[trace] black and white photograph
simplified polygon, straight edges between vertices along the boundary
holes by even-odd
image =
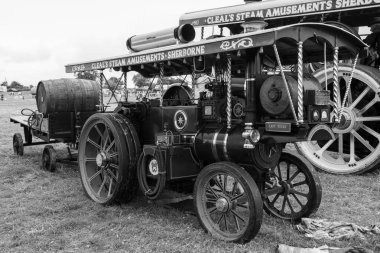
[[[204,1],[42,0],[2,0],[0,8],[0,252],[178,252],[311,253],[380,253],[380,0],[222,0]]]

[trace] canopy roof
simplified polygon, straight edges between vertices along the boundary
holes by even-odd
[[[242,23],[246,18],[253,17],[262,17],[268,21],[294,17],[298,17],[298,20],[306,18],[306,21],[319,21],[320,19],[317,14],[326,14],[325,19],[335,21],[340,20],[344,23],[355,27],[367,25],[373,17],[380,14],[380,1],[376,0],[275,0],[269,1],[257,2],[226,7],[187,13],[180,17],[180,24],[191,24],[195,26],[222,25],[237,23]]]
[[[336,26],[317,23],[302,23],[276,28],[226,37],[216,38],[201,41],[158,48],[111,58],[72,64],[65,66],[68,73],[98,70],[113,68],[116,70],[123,69],[123,71],[137,71],[146,76],[156,75],[159,72],[157,63],[164,62],[166,75],[181,75],[191,73],[193,60],[199,56],[204,57],[205,61],[212,61],[216,59],[218,55],[223,57],[225,54],[230,53],[235,66],[241,65],[244,66],[245,56],[245,50],[250,49],[263,47],[264,53],[269,59],[275,59],[272,45],[276,43],[283,64],[293,64],[297,62],[297,41],[303,41],[304,55],[304,62],[324,61],[324,43],[326,43],[328,59],[331,59],[334,45],[340,48],[339,55],[340,59],[344,59],[353,57],[363,49],[366,45],[357,37],[345,30]]]

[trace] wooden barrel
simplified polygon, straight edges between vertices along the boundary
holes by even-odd
[[[36,97],[38,110],[45,115],[55,112],[87,112],[96,111],[97,109],[96,105],[99,105],[99,84],[95,81],[81,79],[77,79],[61,78],[63,79],[58,79],[42,81],[39,82],[37,88],[37,93]]]

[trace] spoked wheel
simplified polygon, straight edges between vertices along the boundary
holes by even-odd
[[[297,147],[302,154],[317,167],[329,173],[342,174],[359,174],[370,170],[376,167],[380,161],[380,98],[379,94],[380,84],[380,71],[373,68],[361,65],[357,65],[354,72],[351,87],[348,93],[347,103],[343,107],[341,121],[337,126],[332,129],[336,138],[329,141],[310,141],[297,143]],[[346,91],[346,86],[349,80],[352,68],[352,65],[339,65],[339,89],[338,100],[341,102]],[[327,68],[327,85],[332,95],[332,67]],[[321,84],[325,85],[325,72],[323,69],[318,71],[314,74]],[[315,129],[308,138],[311,139],[318,129]]]
[[[312,213],[316,212],[321,202],[322,194],[322,190],[318,176],[315,173],[311,164],[298,154],[293,154],[284,152],[281,157],[277,166],[275,166],[267,176],[265,183],[264,198],[264,209],[270,214],[281,219],[298,221],[303,217],[307,217]]]
[[[95,114],[88,119],[83,128],[79,144],[78,157],[82,183],[86,193],[93,201],[103,204],[111,204],[117,201],[129,201],[135,196],[136,186],[136,182],[135,173],[137,160],[140,153],[140,144],[135,129],[128,119],[120,115],[114,114]]]
[[[24,152],[24,148],[22,135],[19,133],[17,133],[13,135],[13,146],[14,154],[19,156],[23,156]]]
[[[194,188],[194,202],[196,209],[198,219],[202,226],[216,238],[227,241],[244,243],[252,239],[258,232],[261,226],[262,220],[262,201],[259,190],[255,182],[249,174],[242,168],[235,164],[226,162],[220,162],[206,166],[198,176]]]
[[[50,145],[46,145],[43,150],[41,164],[41,168],[48,171],[53,172],[56,170],[56,159],[57,155],[55,149]]]

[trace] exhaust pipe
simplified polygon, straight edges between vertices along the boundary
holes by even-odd
[[[159,31],[141,35],[136,35],[129,38],[126,43],[128,49],[133,52],[138,52],[150,49],[167,46],[174,45],[178,43],[178,42],[183,43],[187,43],[193,41],[195,37],[195,30],[193,26],[189,24],[185,24],[175,28],[171,28]]]

